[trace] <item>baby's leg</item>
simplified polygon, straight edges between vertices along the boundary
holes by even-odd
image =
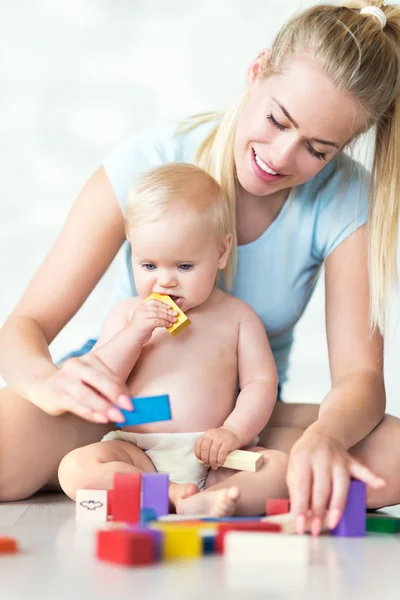
[[[249,451],[261,452],[264,456],[264,464],[258,472],[254,473],[220,468],[218,472],[224,472],[224,480],[219,473],[220,481],[212,485],[214,471],[210,471],[206,484],[207,489],[191,497],[178,501],[177,512],[181,514],[188,514],[197,513],[220,517],[234,515],[260,515],[265,513],[266,498],[288,498],[288,492],[286,482],[286,475],[288,456],[285,452],[274,450],[266,450],[260,447],[252,447]]]
[[[156,470],[152,462],[146,454],[135,445],[125,441],[117,440],[94,443],[71,451],[64,457],[60,464],[58,474],[61,487],[70,498],[75,500],[77,489],[112,489],[114,474],[118,472],[132,473],[143,472],[155,472]]]

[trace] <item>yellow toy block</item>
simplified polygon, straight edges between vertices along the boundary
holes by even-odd
[[[171,525],[165,528],[164,527],[163,548],[163,555],[165,559],[183,559],[198,558],[202,556],[202,551],[203,545],[202,538],[197,527],[196,528],[185,526]]]
[[[151,299],[159,300],[172,307],[174,311],[178,311],[177,320],[174,324],[167,328],[170,333],[175,336],[182,331],[191,324],[191,322],[188,317],[184,314],[173,300],[167,295],[162,295],[157,293],[153,293],[146,298],[145,302]]]

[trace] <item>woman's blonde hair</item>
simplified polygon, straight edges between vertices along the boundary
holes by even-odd
[[[284,62],[307,49],[338,89],[350,94],[360,105],[366,116],[364,126],[348,143],[352,143],[357,137],[371,128],[375,127],[375,142],[369,201],[369,266],[371,293],[371,328],[379,327],[383,331],[387,320],[390,295],[397,278],[397,262],[396,258],[400,193],[400,7],[393,4],[384,6],[383,1],[355,1],[339,5],[317,5],[296,15],[285,24],[274,40],[270,53],[262,60],[257,77],[262,80],[272,74],[281,73]],[[237,187],[233,148],[237,120],[249,94],[244,93],[237,103],[225,113],[210,113],[193,117],[182,125],[185,130],[219,117],[219,122],[204,141],[198,150],[195,162],[219,181],[234,211]],[[384,27],[376,16],[360,13],[361,9],[372,5],[384,11],[387,21]]]
[[[182,163],[169,163],[152,168],[138,178],[128,191],[124,214],[126,235],[131,228],[139,227],[159,219],[169,210],[194,212],[205,218],[210,227],[214,230],[217,240],[221,243],[228,235],[233,235],[235,227],[234,218],[230,205],[218,182],[202,169],[192,164]],[[232,259],[228,256],[228,261],[223,273],[223,281],[226,288],[230,289],[232,282]]]

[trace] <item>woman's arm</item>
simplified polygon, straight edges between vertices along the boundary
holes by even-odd
[[[57,371],[51,360],[48,345],[77,311],[83,303],[110,264],[124,240],[124,227],[123,218],[114,193],[103,168],[99,168],[80,193],[72,208],[65,224],[52,248],[33,278],[24,294],[0,331],[0,370],[7,384],[21,395],[29,399],[34,388],[39,381]]]

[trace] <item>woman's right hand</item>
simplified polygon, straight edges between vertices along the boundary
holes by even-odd
[[[125,418],[117,407],[132,411],[133,407],[125,382],[119,379],[116,375],[93,351],[82,356],[68,359],[53,373],[42,380],[31,389],[29,395],[29,400],[47,413],[55,416],[70,412],[86,420],[97,423],[118,422],[124,422]]]
[[[159,300],[151,299],[138,306],[135,310],[131,318],[129,325],[137,342],[141,345],[148,343],[152,337],[153,331],[157,328],[167,328],[173,325],[177,319],[178,312],[173,310],[171,306]]]

